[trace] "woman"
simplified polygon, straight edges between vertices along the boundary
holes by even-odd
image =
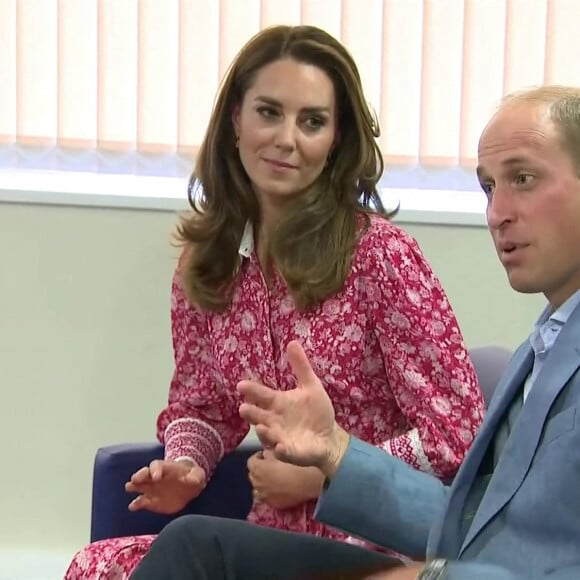
[[[176,364],[167,407],[158,418],[158,437],[165,445],[165,460],[155,462],[134,474],[126,489],[140,494],[129,507],[175,513],[201,492],[223,454],[237,447],[249,430],[238,414],[239,399],[234,386],[248,377],[281,390],[294,387],[285,352],[289,341],[300,341],[335,406],[337,421],[350,433],[380,447],[418,468],[446,478],[454,475],[483,417],[483,401],[459,328],[444,291],[414,240],[390,222],[376,190],[383,168],[376,123],[366,103],[356,65],[344,47],[326,32],[311,26],[279,26],[261,31],[240,51],[224,80],[198,157],[189,192],[192,214],[181,221],[178,235],[184,247],[175,275],[172,293],[172,327]],[[313,521],[314,505],[324,479],[316,468],[302,468],[282,463],[266,451],[251,458],[248,465],[255,501],[248,520],[263,525],[349,541],[345,534]],[[127,577],[150,545],[152,537],[105,540],[80,550],[68,571],[67,578]]]

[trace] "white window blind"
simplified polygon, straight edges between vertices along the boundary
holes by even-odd
[[[387,166],[404,173],[411,168],[445,172],[464,169],[472,174],[480,130],[503,94],[516,89],[547,83],[580,85],[580,33],[580,3],[576,0],[0,0],[0,165],[4,167],[29,167],[179,175],[188,174],[205,130],[219,82],[238,49],[258,30],[273,24],[314,24],[327,30],[348,46],[359,66],[368,98],[379,116],[382,132],[380,140]]]

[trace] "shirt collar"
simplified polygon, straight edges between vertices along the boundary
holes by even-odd
[[[577,290],[574,294],[559,307],[550,317],[550,318],[563,324],[567,321],[576,308],[580,303],[580,290]]]
[[[245,225],[240,244],[238,251],[239,255],[246,258],[250,257],[254,250],[254,237],[253,226],[251,222],[247,221]]]
[[[547,321],[551,320],[560,324],[561,326],[565,324],[570,316],[580,304],[580,290],[577,290],[574,294],[565,301],[559,308],[552,312],[550,306],[547,307],[536,322],[535,327],[539,327]]]

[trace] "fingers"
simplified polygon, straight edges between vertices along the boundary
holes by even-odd
[[[257,485],[257,481],[255,475],[252,473],[254,472],[249,471],[248,474],[248,479],[250,482],[253,488],[255,489]]]
[[[312,368],[305,352],[301,345],[298,341],[292,340],[287,347],[287,358],[290,365],[299,385],[303,387],[310,388],[319,386],[320,382],[317,376],[314,372]]]
[[[131,511],[138,511],[144,509],[151,509],[152,500],[149,496],[145,495],[140,495],[129,503],[128,509]]]
[[[300,463],[297,459],[295,454],[291,453],[290,449],[287,445],[283,443],[278,443],[274,449],[274,454],[277,459],[282,462],[294,465],[300,465]]]
[[[257,436],[264,446],[270,449],[271,456],[276,459],[285,463],[289,463],[295,465],[311,465],[311,463],[304,463],[296,452],[293,446],[288,444],[283,432],[277,424],[271,427],[263,425],[256,425],[255,430]]]
[[[125,484],[125,490],[132,493],[148,493],[154,485],[165,479],[177,479],[181,478],[187,483],[198,486],[205,486],[206,475],[203,469],[189,461],[176,461],[154,460],[147,466],[140,469],[131,476],[130,481]]]
[[[237,390],[243,397],[246,402],[267,409],[271,408],[275,401],[277,391],[254,381],[246,380],[238,382]]]
[[[262,502],[264,501],[264,497],[263,493],[258,490],[259,489],[254,488],[252,492],[253,497],[254,501],[258,502]]]
[[[280,441],[281,434],[280,434],[278,429],[262,424],[257,424],[255,427],[255,431],[258,438],[262,445],[266,448],[275,448]]]
[[[149,473],[151,477],[151,481],[155,483],[155,482],[160,481],[163,477],[165,469],[165,466],[174,463],[173,461],[161,461],[158,459],[156,459],[149,464]]]
[[[264,450],[260,452],[262,455],[262,459],[269,461],[272,460],[276,460],[275,454],[274,454],[273,450],[269,448],[265,448]]]
[[[145,488],[145,484],[136,484],[131,481],[125,483],[125,490],[130,493],[142,493],[145,491],[144,486]]]
[[[133,474],[130,479],[130,482],[136,485],[140,485],[145,483],[149,483],[151,480],[149,466],[145,466]]]
[[[251,455],[247,461],[247,467],[248,471],[252,471],[256,466],[258,461],[260,461],[263,457],[263,453],[264,452],[260,451]]]
[[[270,449],[274,446],[271,443],[272,438],[271,437],[267,437],[267,438],[263,440],[261,439],[259,434],[257,432],[256,435],[258,439],[258,440],[265,450],[266,449]]]
[[[263,424],[268,425],[274,420],[271,412],[267,410],[250,403],[242,403],[239,408],[239,414],[244,420],[253,425]]]
[[[147,466],[140,469],[132,475],[130,480],[133,484],[138,485],[159,481],[163,476],[164,470],[164,466],[167,462],[160,460],[154,460]]]
[[[185,474],[184,479],[185,483],[195,486],[201,487],[205,487],[206,482],[206,478],[205,471],[201,468],[197,466],[194,466]]]

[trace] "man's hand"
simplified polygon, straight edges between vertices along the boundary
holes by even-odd
[[[206,485],[206,475],[204,470],[192,462],[188,461],[175,461],[155,460],[148,466],[142,468],[131,476],[130,481],[125,484],[126,491],[141,494],[129,504],[129,510],[134,511],[145,509],[159,513],[172,514],[181,510],[193,499],[199,495]]]
[[[283,461],[297,465],[318,467],[328,477],[333,475],[346,451],[349,438],[348,434],[336,424],[334,410],[331,402],[321,382],[315,374],[301,345],[293,340],[287,347],[287,357],[297,382],[296,388],[288,391],[277,391],[253,381],[241,381],[237,387],[244,400],[239,410],[241,417],[256,427],[256,433],[265,448],[272,448],[277,458]]]
[[[279,461],[269,449],[252,455],[247,463],[249,478],[254,490],[254,498],[258,501],[263,502],[278,510],[288,509],[319,497],[324,479],[322,472],[316,468],[310,467],[300,467]]]
[[[364,580],[416,580],[418,573],[424,569],[424,563],[408,566],[401,566],[382,572],[375,573],[364,578]]]

